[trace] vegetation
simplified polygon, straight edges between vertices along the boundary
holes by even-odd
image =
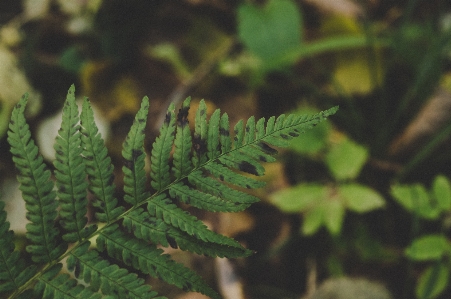
[[[445,299],[451,296],[449,181],[451,177],[450,133],[451,89],[451,5],[450,1],[252,0],[179,0],[93,0],[87,1],[35,0],[4,0],[0,6],[0,152],[0,195],[14,234],[10,239],[26,265],[38,265],[26,273],[42,270],[44,255],[26,253],[27,246],[35,246],[26,236],[26,217],[8,139],[10,117],[22,94],[28,91],[29,97],[24,115],[47,170],[41,179],[44,190],[61,205],[67,188],[58,182],[66,177],[65,158],[60,155],[68,137],[60,136],[52,148],[61,122],[68,87],[74,82],[79,94],[88,96],[97,128],[105,142],[105,151],[111,159],[102,179],[114,177],[114,188],[107,190],[118,201],[107,208],[94,195],[101,181],[74,181],[77,204],[88,209],[70,215],[71,205],[59,208],[46,226],[58,244],[69,243],[69,250],[52,244],[53,256],[70,255],[84,250],[88,240],[93,252],[109,227],[117,225],[125,235],[148,209],[146,200],[161,193],[178,200],[177,206],[200,220],[211,230],[235,239],[246,258],[230,259],[211,258],[219,248],[210,248],[206,257],[201,249],[190,245],[194,237],[173,240],[162,233],[150,241],[166,245],[163,252],[204,278],[207,285],[226,298],[243,299],[301,298],[313,293],[325,281],[376,281],[390,291],[394,298]],[[289,142],[274,163],[258,162],[265,170],[265,176],[259,176],[250,190],[243,185],[232,189],[248,194],[239,206],[189,201],[179,194],[195,184],[182,178],[192,173],[175,170],[195,168],[204,158],[194,155],[189,164],[181,165],[186,156],[177,157],[174,145],[164,150],[171,153],[164,172],[155,168],[152,153],[159,138],[171,102],[177,134],[177,112],[188,95],[192,97],[186,133],[172,137],[179,140],[189,132],[209,135],[208,128],[196,127],[196,111],[206,109],[206,125],[223,119],[215,109],[227,112],[230,127],[234,128],[240,119],[268,119],[273,115],[313,115],[338,105],[339,113]],[[135,140],[149,156],[137,162],[144,166],[139,176],[131,180],[130,161],[137,152],[127,153],[122,146],[145,95],[149,97],[146,134]],[[183,289],[144,274],[139,274],[152,291],[176,299],[186,299]],[[94,166],[83,163],[85,111],[81,127],[67,134],[80,142],[74,154],[77,174],[93,172]],[[132,277],[133,268],[124,263],[109,260],[128,271],[123,277]],[[262,169],[242,166],[242,170],[260,174]],[[145,176],[150,184],[135,193]],[[175,234],[165,221],[155,223]],[[39,279],[33,275],[21,277],[22,281]],[[196,147],[200,140],[192,134],[191,141]],[[140,229],[137,239],[150,236]],[[209,212],[226,208],[234,213]],[[222,184],[230,188],[238,181]],[[254,175],[248,174],[242,177],[247,181]],[[84,99],[75,99],[82,107]],[[212,177],[218,169],[209,169]]]

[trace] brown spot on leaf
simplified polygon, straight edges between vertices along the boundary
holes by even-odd
[[[241,171],[256,175],[259,175],[255,166],[252,164],[246,161],[241,161],[238,165],[238,169]]]
[[[168,125],[169,125],[169,124],[171,121],[171,114],[168,112],[165,117],[164,123]]]
[[[177,123],[178,125],[183,127],[187,125],[189,123],[188,118],[189,106],[185,106],[180,109],[179,110],[177,117]]]
[[[202,139],[201,138],[199,135],[194,135],[193,142],[193,147],[196,152],[198,155],[202,155],[206,153],[207,151],[207,149],[206,140]]]
[[[221,136],[229,136],[230,134],[230,132],[224,128],[221,127],[219,130],[219,132]]]
[[[166,235],[166,238],[169,244],[172,248],[177,249],[178,247],[177,243],[175,239],[168,235]]]
[[[275,149],[271,147],[265,143],[263,142],[259,142],[258,145],[262,151],[270,155],[274,155],[278,153],[279,152]]]
[[[134,171],[134,165],[133,161],[128,160],[124,160],[124,166],[133,171]]]
[[[133,149],[132,152],[132,157],[135,161],[142,153],[142,150],[138,149]]]

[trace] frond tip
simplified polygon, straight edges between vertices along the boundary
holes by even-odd
[[[24,116],[27,94],[22,98],[13,110],[8,133],[8,138],[26,206],[28,220],[26,236],[30,244],[26,248],[31,255],[30,266],[14,246],[14,234],[9,229],[3,202],[0,202],[0,296],[7,294],[12,298],[162,298],[146,284],[143,275],[151,275],[187,291],[200,292],[212,298],[220,298],[219,294],[204,282],[199,275],[174,260],[159,247],[172,247],[207,256],[233,258],[250,256],[252,252],[233,239],[214,232],[200,220],[180,207],[186,205],[214,212],[239,212],[260,200],[245,191],[265,186],[258,177],[265,173],[264,163],[275,162],[276,147],[287,146],[289,140],[322,121],[337,111],[337,106],[312,116],[283,115],[265,120],[251,117],[245,122],[240,120],[231,130],[228,115],[217,109],[208,118],[206,103],[202,100],[195,114],[194,131],[189,126],[190,97],[186,99],[177,113],[174,104],[169,105],[164,123],[152,147],[149,160],[144,147],[149,105],[149,99],[145,97],[123,145],[123,157],[124,191],[119,193],[114,183],[113,166],[106,147],[94,121],[93,111],[86,97],[80,115],[75,100],[75,87],[71,86],[66,97],[61,126],[55,141],[54,177],[39,154]],[[95,217],[88,217],[88,197],[96,209]],[[72,276],[62,271],[64,262]],[[88,223],[88,218],[102,225]],[[150,172],[145,165],[150,159]],[[97,243],[93,246],[90,240],[95,238]]]

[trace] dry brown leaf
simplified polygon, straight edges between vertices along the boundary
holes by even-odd
[[[389,148],[389,155],[394,157],[410,155],[417,149],[424,145],[430,137],[442,128],[445,124],[449,122],[451,113],[451,92],[443,88],[439,88],[432,98],[430,98],[416,116],[405,129],[392,143]]]

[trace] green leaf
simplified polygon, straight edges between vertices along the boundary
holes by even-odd
[[[238,33],[241,40],[248,49],[262,59],[264,63],[269,63],[273,60],[283,60],[282,58],[291,51],[300,47],[302,38],[302,22],[299,8],[293,1],[287,0],[271,0],[262,8],[249,4],[242,4],[238,9]]]
[[[170,186],[169,192],[170,196],[185,203],[195,207],[209,211],[218,212],[236,212],[241,211],[248,207],[249,207],[250,203],[241,203],[224,199],[199,190],[190,188],[182,183],[177,183]]]
[[[170,169],[168,161],[169,160],[174,138],[175,128],[175,119],[174,104],[171,104],[168,108],[163,125],[160,130],[160,134],[153,143],[151,154],[151,186],[158,191],[162,190],[171,183],[170,173]],[[189,107],[184,106],[179,112],[177,118],[178,121],[186,122],[188,114]]]
[[[391,190],[391,194],[397,202],[401,204],[404,208],[411,212],[415,213],[423,218],[428,219],[435,219],[440,215],[440,210],[437,206],[433,207],[431,204],[431,200],[429,195],[426,189],[422,185],[418,184],[414,184],[412,185],[396,185],[392,186]]]
[[[123,224],[129,232],[134,234],[138,238],[156,244],[160,244],[165,247],[179,248],[182,250],[186,250],[198,254],[207,255],[213,257],[221,257],[236,258],[245,256],[249,256],[252,252],[248,249],[211,242],[207,242],[200,239],[193,235],[187,234],[180,229],[166,223],[162,220],[152,216],[147,212],[142,209],[138,209],[133,211],[124,218]]]
[[[276,192],[272,193],[269,197],[271,203],[278,207],[278,208],[284,212],[293,213],[301,212],[307,210],[327,197],[328,187],[318,184],[300,184],[290,188],[286,188]]]
[[[341,231],[345,214],[345,207],[340,199],[334,196],[328,200],[324,204],[324,212],[323,221],[325,225],[329,232],[333,235],[338,235]]]
[[[311,209],[306,212],[303,216],[302,233],[305,235],[313,235],[321,226],[322,225],[325,214],[324,206],[322,205],[316,205]]]
[[[31,265],[27,267],[24,259],[20,257],[20,253],[14,250],[15,248],[13,239],[14,235],[13,231],[9,230],[9,222],[6,221],[6,212],[4,211],[5,203],[4,201],[0,201],[0,294],[6,292],[15,291],[36,273],[36,265]]]
[[[172,170],[176,178],[179,179],[188,174],[193,168],[191,158],[192,140],[191,133],[189,125],[188,116],[190,105],[191,98],[187,97],[183,103],[179,113],[177,117],[176,134],[174,143],[175,147],[173,158],[173,165]]]
[[[31,253],[32,259],[35,263],[42,263],[49,262],[56,258],[66,250],[67,244],[58,242],[59,230],[55,222],[58,204],[56,200],[56,194],[54,190],[54,183],[50,180],[51,174],[38,150],[37,146],[32,138],[29,126],[26,122],[24,114],[26,104],[28,100],[28,96],[26,93],[15,106],[11,117],[8,134],[8,141],[11,147],[10,150],[13,155],[13,160],[16,167],[19,170],[18,179],[27,211],[27,219],[31,222],[26,225],[26,236],[32,244],[27,246],[27,251]]]
[[[102,138],[94,121],[94,114],[88,99],[85,98],[83,104],[82,111],[80,116],[82,139],[84,161],[86,165],[86,170],[88,174],[88,178],[90,182],[89,189],[96,197],[92,204],[99,210],[95,215],[100,222],[110,222],[118,216],[124,211],[124,207],[118,206],[118,199],[114,196],[115,188],[113,171],[114,167],[108,154],[108,151]]]
[[[433,260],[437,260],[441,258],[451,250],[450,243],[444,235],[427,235],[422,237],[415,239],[409,247],[405,251],[406,256],[413,260],[420,261]]]
[[[338,180],[342,180],[353,179],[357,178],[362,168],[366,162],[368,158],[368,150],[364,147],[350,140],[346,139],[332,147],[326,156],[326,163],[333,176]]]
[[[436,265],[428,267],[422,274],[418,281],[416,288],[416,294],[417,298],[424,299],[432,299],[436,298],[448,287],[449,283],[450,270],[449,270],[448,266],[440,263],[437,263]]]
[[[74,250],[68,258],[67,263],[68,270],[74,272],[75,277],[82,280],[90,285],[90,289],[97,292],[100,288],[103,294],[108,295],[116,295],[120,298],[143,298],[147,299],[154,298],[158,294],[150,289],[152,288],[142,278],[138,278],[136,274],[130,273],[125,269],[119,267],[100,257],[99,253],[95,250],[89,250],[90,243],[86,242]]]
[[[451,208],[451,185],[449,181],[445,176],[439,175],[434,180],[432,190],[436,201],[439,207],[442,211],[449,211]]]
[[[196,112],[195,123],[195,127],[193,139],[193,146],[194,150],[193,155],[193,162],[194,166],[198,167],[199,165],[203,164],[208,160],[207,155],[208,150],[207,147],[208,128],[207,117],[207,107],[204,100],[199,101],[199,106]]]
[[[80,241],[95,231],[96,227],[94,226],[84,229],[88,221],[86,216],[87,212],[87,193],[86,170],[82,155],[81,139],[78,107],[75,101],[75,88],[73,84],[69,89],[63,110],[62,123],[54,145],[56,156],[54,162],[57,191],[60,210],[59,214],[61,219],[60,222],[65,232],[63,239],[68,242],[73,242]]]
[[[242,245],[233,239],[209,230],[205,224],[194,216],[179,208],[175,205],[167,198],[163,194],[152,199],[148,204],[148,214],[162,220],[166,223],[185,232],[189,235],[193,236],[205,242],[210,242],[229,246],[239,248],[245,250]]]
[[[100,251],[105,251],[110,256],[134,268],[152,276],[157,277],[186,291],[197,291],[216,299],[221,298],[218,294],[206,284],[198,274],[179,263],[174,262],[168,254],[163,254],[162,250],[139,239],[133,238],[125,233],[113,226],[107,229],[102,231],[97,239],[97,245]]]
[[[38,298],[75,298],[98,299],[102,298],[102,295],[98,293],[94,293],[91,289],[86,288],[82,285],[78,284],[77,280],[71,278],[67,273],[61,274],[56,275],[61,268],[62,264],[57,264],[50,269],[46,274],[42,275],[35,289],[38,293],[42,293]]]
[[[124,200],[133,205],[137,205],[150,197],[150,193],[146,189],[146,182],[147,176],[144,168],[146,155],[144,149],[144,140],[145,136],[143,133],[146,127],[149,104],[149,99],[145,96],[142,101],[140,110],[136,114],[134,121],[123,145],[122,155],[124,159],[124,165],[122,169],[124,174],[124,189],[125,193]]]
[[[385,206],[385,201],[383,197],[377,192],[375,190],[365,186],[357,184],[345,184],[338,187],[339,193],[344,200],[348,209],[358,213],[365,213],[377,209],[381,208]]]

